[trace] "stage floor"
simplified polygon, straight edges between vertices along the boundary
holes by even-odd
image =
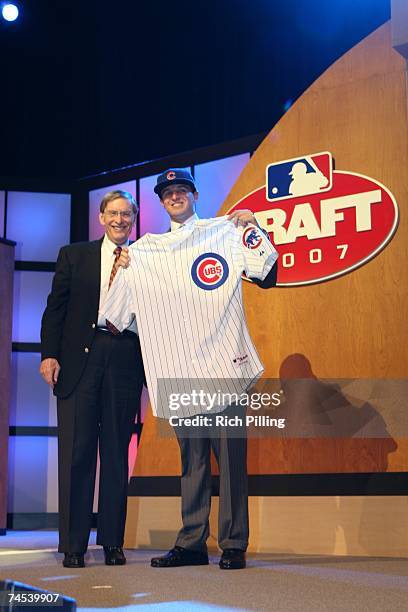
[[[143,550],[126,550],[128,565],[121,567],[108,567],[104,565],[103,550],[95,545],[95,534],[92,534],[91,543],[86,559],[87,567],[80,570],[64,569],[61,564],[62,556],[56,552],[58,539],[57,531],[9,531],[7,535],[0,538],[0,578],[15,580],[53,592],[59,592],[74,598],[80,611],[110,610],[132,612],[179,610],[196,612],[220,610],[247,610],[283,612],[335,612],[339,611],[406,612],[408,597],[408,559],[339,557],[281,554],[257,554],[248,556],[248,569],[239,571],[221,571],[218,567],[218,556],[210,557],[210,566],[160,569],[150,567],[150,557],[159,551]]]

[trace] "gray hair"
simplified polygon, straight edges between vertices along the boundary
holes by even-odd
[[[104,195],[100,205],[100,211],[102,214],[105,210],[108,203],[115,200],[119,198],[123,198],[127,200],[131,204],[134,215],[137,216],[139,208],[134,198],[130,192],[122,190],[114,190]]]

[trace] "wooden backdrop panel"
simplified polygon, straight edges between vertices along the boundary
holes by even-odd
[[[390,244],[366,265],[342,277],[311,286],[273,289],[266,292],[245,282],[244,298],[249,329],[266,367],[265,377],[277,378],[282,364],[290,355],[305,355],[316,378],[408,378],[406,301],[408,276],[405,270],[408,252],[407,202],[408,198],[408,140],[406,63],[391,46],[390,24],[386,24],[338,60],[307,90],[272,130],[249,161],[220,210],[222,215],[247,194],[265,183],[266,164],[325,150],[332,151],[337,169],[364,174],[381,182],[395,194],[400,210],[399,227]],[[405,439],[346,440],[342,439],[275,439],[250,439],[249,450],[249,470],[250,474],[376,471],[395,470],[408,472],[408,445]],[[180,474],[177,441],[157,439],[153,419],[151,415],[146,419],[134,475],[156,476]]]

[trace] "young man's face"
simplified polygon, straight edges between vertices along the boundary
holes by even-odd
[[[132,230],[136,218],[131,203],[125,198],[120,197],[107,203],[105,210],[99,215],[100,223],[105,227],[105,232],[110,240],[115,244],[120,245],[124,244],[128,239]]]
[[[176,183],[168,186],[162,190],[160,198],[161,202],[171,219],[179,223],[182,223],[191,217],[195,211],[195,203],[198,198],[198,192],[193,192],[189,185],[181,184]]]

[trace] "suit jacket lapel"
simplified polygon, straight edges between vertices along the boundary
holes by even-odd
[[[86,263],[84,261],[84,276],[90,287],[89,295],[91,296],[92,306],[92,310],[97,313],[99,308],[99,307],[101,272],[101,249],[103,238],[102,239],[90,242],[88,244]]]

